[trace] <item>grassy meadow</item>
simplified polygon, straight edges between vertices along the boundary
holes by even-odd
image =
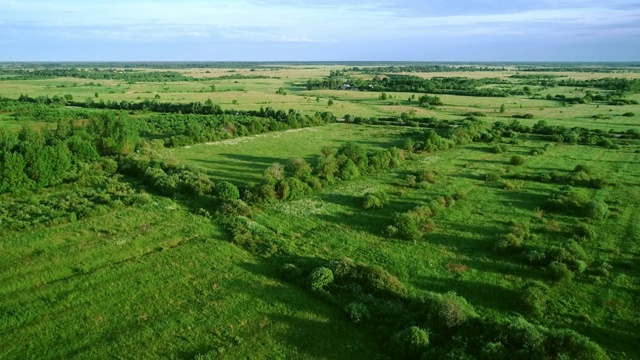
[[[324,78],[347,65],[262,65],[251,68],[180,68],[175,70],[192,81],[134,81],[64,77],[0,80],[0,98],[69,96],[75,101],[140,102],[146,100],[176,104],[210,101],[227,112],[215,115],[174,113],[174,122],[146,138],[126,126],[155,116],[152,110],[93,109],[70,120],[75,127],[21,116],[19,106],[0,109],[0,205],[0,359],[91,359],[114,358],[177,359],[389,359],[438,358],[487,359],[640,359],[640,138],[640,105],[600,103],[569,104],[546,96],[582,97],[588,92],[613,92],[594,88],[530,86],[533,96],[484,97],[441,94],[439,106],[419,106],[420,92],[392,92],[383,100],[379,91],[307,90],[307,80]],[[302,113],[332,112],[332,121],[238,136],[228,130],[262,107]],[[348,145],[364,151],[372,164],[372,154],[393,157],[392,165],[356,169],[357,175],[327,179],[320,174],[321,165],[335,159],[336,172],[346,166]],[[29,142],[60,152],[63,144],[73,157],[61,178],[44,183]],[[208,118],[217,119],[223,140],[175,145],[157,139],[174,135],[197,136],[189,126]],[[531,72],[582,81],[611,78],[640,79],[640,73],[625,69],[610,73],[582,71]],[[504,71],[460,71],[411,73],[417,77],[499,78],[510,81],[519,68],[515,65]],[[399,218],[423,211],[429,219],[418,225],[419,236],[403,239]],[[109,131],[83,132],[89,117],[114,125]],[[477,125],[484,133],[456,143],[456,130],[467,131]],[[436,294],[448,294],[452,302],[437,303],[438,316],[426,309]],[[409,122],[420,117],[441,120],[432,131]],[[344,119],[401,118],[387,123],[359,124]],[[365,209],[366,197],[383,193],[380,205]],[[426,149],[427,135],[446,144],[436,149]],[[336,260],[359,270],[341,276]],[[42,104],[53,113],[82,108]],[[401,336],[409,325],[422,331],[408,340]],[[9,181],[11,166],[17,166],[26,176]],[[522,344],[509,335],[530,330]],[[518,131],[499,127],[518,123],[528,128]],[[98,204],[96,211],[83,210],[83,201]],[[18,184],[42,180],[43,185],[21,188]],[[282,126],[294,116],[282,119],[264,118]],[[330,278],[316,278],[318,269],[330,271]],[[630,92],[623,99],[640,101],[640,94]],[[542,119],[551,133],[535,130]],[[286,183],[299,170],[310,174]],[[352,78],[371,79],[376,75],[355,73]],[[258,188],[263,202],[247,195]],[[455,322],[441,327],[443,313]],[[151,73],[165,69],[133,69]]]

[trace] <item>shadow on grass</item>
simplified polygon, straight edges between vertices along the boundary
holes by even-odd
[[[464,279],[447,279],[428,277],[422,277],[413,283],[422,290],[443,293],[454,291],[474,305],[507,313],[514,311],[518,311],[519,293],[515,290],[507,289],[503,287]]]

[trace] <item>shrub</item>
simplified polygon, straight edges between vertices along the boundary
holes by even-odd
[[[526,312],[537,317],[543,315],[546,307],[546,304],[549,298],[549,288],[541,282],[537,281],[532,281],[525,285],[525,287],[520,291],[521,301]]]
[[[344,165],[340,166],[340,167],[338,175],[342,180],[349,180],[354,179],[360,176],[360,171],[358,167],[351,159],[347,159]]]
[[[304,159],[300,158],[293,158],[286,164],[285,169],[287,175],[298,179],[303,181],[307,181],[307,179],[311,177],[312,171],[311,167]]]
[[[553,261],[548,266],[547,270],[552,279],[558,282],[570,282],[573,278],[573,274],[566,264],[557,261]]]
[[[507,152],[508,149],[506,145],[504,144],[496,144],[491,147],[491,152],[498,154]]]
[[[574,173],[585,172],[583,173],[589,174],[591,171],[589,167],[585,165],[580,164],[575,167],[573,171]]]
[[[382,208],[388,204],[388,197],[386,193],[379,191],[377,192],[370,192],[365,194],[362,200],[362,207],[365,209],[378,208]]]
[[[523,165],[525,161],[525,159],[523,156],[519,155],[513,155],[510,159],[510,164],[517,166]]]
[[[523,239],[515,234],[509,233],[500,238],[495,244],[494,246],[496,250],[516,250],[522,247]]]
[[[463,297],[459,296],[454,292],[446,292],[448,293],[438,295],[437,314],[442,323],[449,328],[460,325],[471,318],[477,317],[475,310],[473,308]]]
[[[230,182],[224,181],[220,181],[215,187],[216,194],[219,200],[226,202],[237,200],[240,198],[240,194],[238,188]]]
[[[597,235],[595,228],[588,224],[584,223],[580,223],[574,227],[574,237],[581,240],[590,240],[594,239]]]
[[[430,183],[434,183],[435,181],[435,173],[431,171],[424,169],[420,169],[416,174],[416,178],[418,182],[421,182],[426,181]]]
[[[429,333],[424,329],[414,326],[410,327],[398,332],[392,336],[389,345],[391,351],[394,355],[394,357],[402,359],[419,359],[425,353],[428,348],[429,342]]]
[[[369,318],[370,314],[367,306],[361,303],[357,302],[352,302],[345,307],[345,311],[350,320],[355,323],[359,323]]]
[[[414,240],[418,239],[422,234],[419,224],[415,217],[409,212],[404,213],[395,213],[393,216],[393,225],[397,230],[398,234],[402,237],[407,239]]]
[[[632,112],[627,112],[622,115],[625,117],[634,117],[636,114]]]
[[[606,203],[600,200],[594,200],[587,203],[585,207],[585,215],[589,218],[596,220],[602,220],[608,217],[610,213],[609,209]]]
[[[546,344],[548,353],[557,354],[557,359],[570,359],[593,360],[607,360],[609,358],[601,347],[588,338],[569,329],[554,329],[549,331]]]
[[[484,176],[485,181],[490,182],[497,182],[501,180],[501,178],[500,174],[496,173],[486,173]]]
[[[330,284],[334,281],[334,277],[333,272],[329,269],[325,267],[318,267],[311,272],[310,277],[311,289],[314,291],[323,291],[326,286]]]
[[[299,282],[302,277],[303,273],[302,269],[300,269],[297,265],[288,263],[283,265],[280,269],[280,275],[286,280],[293,282]]]

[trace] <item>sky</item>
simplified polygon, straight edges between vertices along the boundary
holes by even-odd
[[[372,0],[224,0],[216,1],[116,0],[104,1],[82,0],[0,0],[0,61],[462,61],[640,61],[640,1],[616,0]]]

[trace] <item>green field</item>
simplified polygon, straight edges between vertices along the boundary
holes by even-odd
[[[640,112],[636,90],[620,93],[600,87],[531,86],[531,95],[479,96],[438,94],[441,105],[420,106],[421,91],[390,91],[355,91],[306,88],[307,80],[328,78],[329,71],[342,71],[346,65],[311,65],[225,69],[177,69],[191,81],[136,81],[67,77],[0,79],[0,359],[141,358],[202,359],[402,359],[425,358],[477,359],[640,359]],[[502,71],[411,73],[419,78],[498,78],[512,83],[497,85],[513,90],[524,86],[512,77],[519,65]],[[613,68],[609,74],[580,71],[532,72],[581,81],[618,77],[631,80],[640,78],[635,71]],[[574,104],[548,95],[579,99],[589,94],[615,95],[605,100]],[[142,103],[197,104],[181,108],[132,107]],[[375,75],[354,72],[351,79],[369,80]],[[162,69],[134,69],[142,74],[167,71]]]

